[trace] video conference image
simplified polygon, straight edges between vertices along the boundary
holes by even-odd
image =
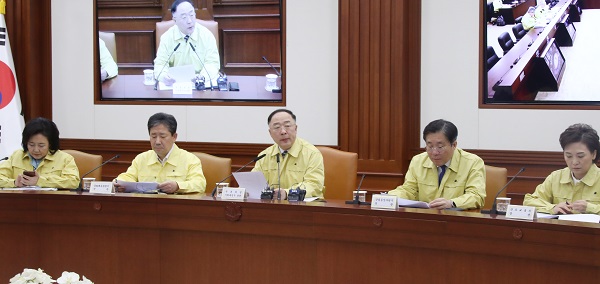
[[[283,98],[283,81],[281,38],[281,3],[276,2],[264,7],[274,16],[265,29],[265,23],[255,23],[261,27],[250,32],[241,32],[243,23],[199,7],[187,6],[178,10],[165,7],[162,16],[152,16],[156,21],[140,21],[141,28],[124,21],[108,21],[103,16],[104,10],[109,11],[111,1],[97,1],[98,62],[100,67],[100,101],[168,101],[281,102]],[[141,10],[139,17],[149,17]],[[140,28],[151,32],[139,32]]]
[[[600,9],[583,1],[561,0],[485,0],[484,5],[484,71],[484,102],[489,103],[572,104],[600,104],[600,82],[595,76],[592,68],[600,63],[600,58],[596,56],[600,41],[596,34],[600,24]]]

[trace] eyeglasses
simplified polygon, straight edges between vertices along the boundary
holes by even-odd
[[[196,15],[196,13],[194,12],[192,12],[188,14],[183,14],[178,16],[177,18],[178,18],[185,21],[191,18],[191,19],[195,19]]]
[[[447,145],[443,145],[445,146],[426,146],[426,151],[431,152],[437,151],[439,153],[443,152],[447,147]]]
[[[275,131],[279,131],[283,128],[287,131],[291,129],[296,125],[291,123],[287,123],[282,125],[280,124],[275,124],[270,127],[270,129]]]

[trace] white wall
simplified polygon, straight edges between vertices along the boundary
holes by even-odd
[[[443,118],[453,121],[459,128],[459,145],[463,148],[474,149],[560,151],[558,136],[569,124],[585,122],[600,130],[599,111],[478,109],[478,59],[479,33],[478,26],[479,0],[442,1],[438,0],[423,0],[422,15],[422,90],[421,128],[434,119]],[[53,115],[61,130],[62,138],[124,139],[146,140],[145,124],[148,116],[157,111],[173,112],[180,124],[179,141],[270,143],[265,120],[272,107],[160,106],[131,106],[93,105],[92,58],[92,1],[52,0],[53,22]],[[288,107],[298,114],[300,135],[317,144],[337,145],[337,38],[338,12],[337,1],[304,0],[300,1],[287,0],[287,90]],[[454,30],[455,25],[448,24],[449,15],[460,20],[461,31]],[[78,77],[71,77],[76,69]]]
[[[161,111],[173,114],[178,120],[178,141],[250,143],[273,143],[267,131],[266,118],[275,107],[180,106],[170,105],[145,106],[93,105],[93,1],[52,0],[53,96],[53,118],[59,127],[63,138],[147,140],[146,122],[149,116],[156,112]],[[299,135],[315,144],[337,145],[337,112],[338,96],[337,83],[338,53],[337,1],[302,0],[298,1],[287,1],[287,62],[287,107],[298,115]]]
[[[459,129],[459,147],[473,149],[554,151],[561,151],[558,138],[561,132],[571,124],[582,122],[592,125],[595,129],[600,130],[599,110],[535,110],[519,109],[507,110],[478,108],[478,47],[480,43],[478,26],[479,20],[479,0],[457,0],[453,1],[423,0],[422,11],[422,60],[421,129],[430,121],[440,118],[445,118],[455,123]],[[448,25],[448,19],[458,22]],[[460,31],[454,28],[460,25]]]

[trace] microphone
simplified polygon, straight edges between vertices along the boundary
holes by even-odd
[[[281,200],[281,191],[280,174],[280,154],[278,153],[276,157],[277,166],[278,176],[278,186],[279,188],[277,194],[277,200]]]
[[[169,64],[169,60],[175,52],[179,47],[181,43],[178,43],[174,49],[171,53],[166,61],[165,65],[163,67],[156,77],[156,81],[154,86],[154,90],[157,90],[158,84],[159,83],[158,79],[164,70],[167,65]]]
[[[195,47],[193,46],[191,42],[189,42],[189,44],[194,52],[197,56],[199,60],[202,67],[202,69],[206,70],[206,72],[209,78],[210,87],[211,91],[213,88],[212,81],[209,70],[205,68],[205,66],[202,60],[199,56],[197,52],[196,51]]]
[[[355,195],[354,200],[344,202],[347,204],[352,204],[365,205],[369,205],[372,203],[368,202],[360,201],[359,198],[359,194],[362,183],[366,175],[367,174],[363,174],[360,181]]]
[[[262,56],[262,59],[267,62],[270,67],[274,70],[279,77],[281,77],[281,73],[269,62],[265,56]]]
[[[115,159],[120,157],[120,154],[118,154],[113,157],[107,160],[98,166],[91,170],[87,172],[83,175],[81,177],[80,182],[76,191],[83,191],[82,184],[83,178],[87,176],[89,174],[93,172],[106,164],[111,161]]]
[[[263,154],[255,158],[241,167],[241,168],[232,173],[217,183],[221,183],[230,177],[234,175],[232,174],[239,172],[251,163],[255,162],[265,157],[266,155],[267,154]],[[216,184],[215,187],[212,192],[211,195],[213,198],[215,194],[217,189],[217,188]]]
[[[8,159],[8,157],[3,157],[5,158],[0,159],[0,161],[3,161]]]
[[[498,212],[497,209],[497,202],[496,200],[501,192],[505,189],[506,189],[509,184],[521,173],[525,170],[525,167],[522,167],[504,186],[504,187],[499,190],[494,199],[494,201],[491,209],[489,210],[481,210],[480,213],[485,214],[494,214],[505,215],[505,213],[503,212]]]

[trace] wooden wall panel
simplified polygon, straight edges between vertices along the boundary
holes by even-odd
[[[409,90],[418,91],[420,82],[418,74],[420,62],[410,60],[420,53],[420,45],[418,33],[410,33],[411,29],[419,30],[420,16],[420,1],[402,1],[380,0],[363,1],[353,0],[341,0],[340,4],[339,87],[339,141],[341,150],[359,153],[359,172],[367,174],[365,186],[374,186],[376,190],[391,189],[393,185],[387,176],[400,176],[407,167],[407,145],[418,146],[418,140],[409,132],[411,123],[418,123],[419,111],[409,111],[411,101]],[[412,77],[407,76],[412,73]]]
[[[281,19],[282,15],[279,1],[226,1],[214,0],[215,21],[219,22],[219,27],[221,31],[222,51],[222,64],[226,74],[237,75],[264,75],[272,72],[272,68],[261,59],[264,54],[275,67],[280,68],[282,55],[281,32]]]
[[[238,72],[243,72],[242,70],[248,68],[260,68],[260,75],[264,75],[273,72],[272,68],[261,59],[263,55],[272,63],[275,68],[280,69],[280,65],[279,60],[281,52],[279,48],[280,36],[280,29],[266,30],[226,30],[224,29],[222,33],[222,40],[224,47],[223,61],[222,64],[226,69],[243,69]],[[272,62],[270,60],[277,60]]]
[[[580,3],[581,1],[583,5],[581,6],[585,9],[600,9],[600,0],[580,0]]]

